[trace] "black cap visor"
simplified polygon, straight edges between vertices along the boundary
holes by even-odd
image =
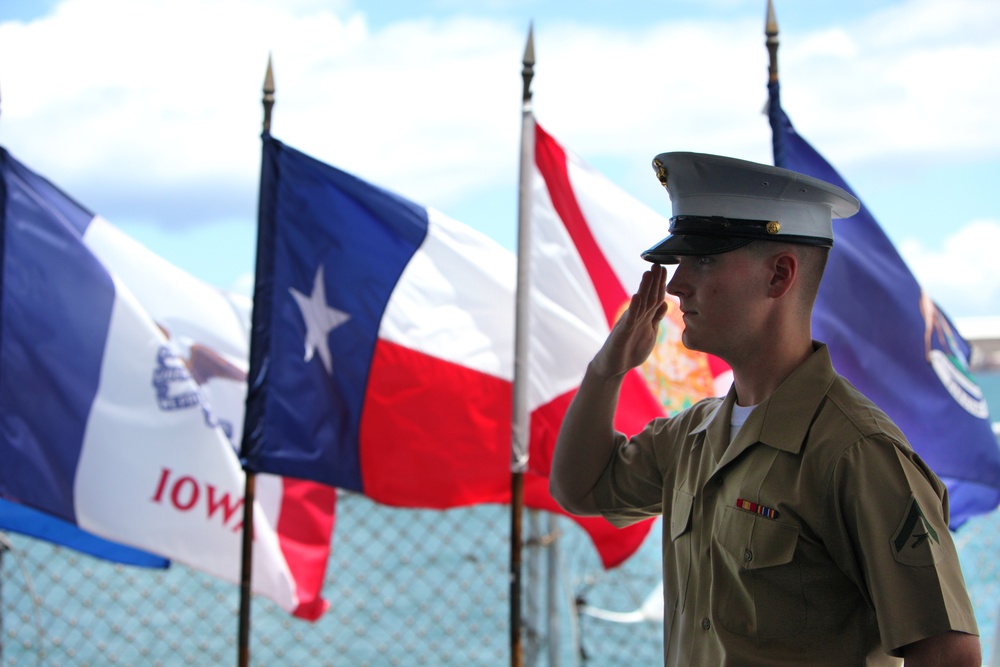
[[[749,244],[754,239],[717,235],[681,234],[672,234],[642,253],[640,257],[649,262],[659,264],[678,264],[680,256],[705,256],[719,254],[731,251]]]

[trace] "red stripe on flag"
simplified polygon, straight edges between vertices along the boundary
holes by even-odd
[[[731,370],[730,366],[724,361],[715,356],[706,354],[706,356],[710,371],[715,378],[727,371]]]
[[[510,484],[512,388],[508,381],[380,339],[376,344],[360,425],[360,457],[364,494],[377,502],[406,507],[445,508],[492,502],[510,502]]]
[[[621,529],[617,528],[601,517],[585,517],[568,515],[587,532],[600,556],[604,568],[609,569],[620,565],[639,549],[652,527],[655,519],[646,520]],[[525,505],[534,509],[541,509],[567,515],[554,501],[548,491],[548,478],[532,473],[525,474],[524,495]]]
[[[569,178],[566,154],[560,145],[536,123],[536,164],[546,183],[554,208],[561,219],[580,255],[600,300],[609,325],[613,325],[617,318],[619,309],[629,298],[594,237],[577,201]]]
[[[645,521],[620,529],[600,517],[583,517],[567,515],[551,497],[548,490],[548,480],[556,438],[566,410],[577,390],[573,389],[535,410],[531,417],[529,472],[525,477],[525,506],[556,512],[568,516],[587,532],[606,569],[620,565],[640,547],[651,529],[653,520]],[[649,392],[640,376],[633,372],[627,376],[622,388],[621,399],[615,420],[615,427],[624,433],[633,434],[641,430],[653,414],[660,413],[660,406]]]
[[[317,620],[329,607],[329,603],[321,597],[322,588],[328,561],[335,514],[336,489],[314,482],[282,477],[283,486],[281,508],[276,529],[280,547],[296,585],[296,594],[300,604],[292,613],[296,617],[311,621]]]
[[[557,436],[566,411],[578,389],[574,388],[535,410],[531,415],[530,436],[529,468],[533,472],[547,477],[550,473],[552,457]],[[662,407],[649,390],[644,379],[636,369],[626,375],[620,393],[620,397],[614,420],[614,428],[630,437],[642,431],[651,420],[664,414]]]
[[[361,464],[365,495],[381,503],[395,506],[441,508],[493,502],[510,503],[511,383],[380,339],[376,346],[361,425]],[[531,417],[531,470],[525,476],[525,506],[565,514],[548,493],[548,475],[555,438],[575,389],[534,410]],[[640,546],[651,528],[650,521],[619,530],[599,517],[570,517],[588,533],[606,569],[620,564]],[[616,417],[616,426],[633,434],[644,425],[650,410],[659,409],[638,375],[630,374],[623,387],[624,406]]]

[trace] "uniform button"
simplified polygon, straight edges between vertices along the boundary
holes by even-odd
[[[744,552],[743,557],[746,562],[748,562],[752,561],[753,557],[752,551],[750,549],[746,549]]]
[[[703,629],[707,631],[711,628],[711,622],[707,617],[702,620],[701,625]]]

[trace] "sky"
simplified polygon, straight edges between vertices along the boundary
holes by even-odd
[[[529,26],[534,30],[533,108],[538,122],[560,142],[637,199],[669,217],[669,201],[649,166],[654,154],[675,150],[719,153],[770,164],[770,130],[765,115],[768,55],[764,43],[765,0],[405,0],[0,0],[0,141],[14,156],[168,260],[212,284],[250,294],[252,288],[262,112],[261,85],[271,56],[277,90],[271,130],[275,137],[306,153],[478,228],[512,250],[515,246],[521,111],[521,61]],[[1000,316],[1000,122],[1000,2],[984,0],[773,0],[780,29],[779,67],[783,106],[798,131],[833,164],[871,210],[925,289],[953,319]]]

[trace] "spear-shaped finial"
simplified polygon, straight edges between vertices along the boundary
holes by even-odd
[[[523,87],[523,95],[522,100],[525,105],[530,101],[532,96],[531,89],[531,82],[534,74],[533,69],[535,62],[533,39],[533,25],[529,25],[529,32],[522,62],[524,66],[522,71]]]
[[[779,42],[778,37],[779,31],[773,4],[773,0],[768,0],[767,7],[765,31],[766,39],[766,44],[769,54],[769,82],[774,83],[778,82],[778,68],[777,53]]]
[[[272,107],[275,101],[275,90],[272,65],[271,54],[269,54],[266,72],[263,87],[263,93],[262,102],[264,109],[263,132],[268,135],[270,131]]]

